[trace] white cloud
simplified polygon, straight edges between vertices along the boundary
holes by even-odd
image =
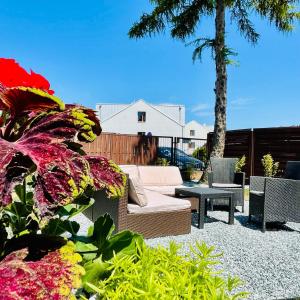
[[[210,105],[206,103],[201,103],[196,105],[191,108],[191,112],[198,116],[203,117],[208,117],[213,115],[213,111],[211,105]]]
[[[245,98],[241,97],[234,100],[230,101],[229,106],[229,108],[236,110],[239,110],[247,108],[247,107],[253,103],[253,99],[251,98]]]
[[[191,112],[195,113],[202,112],[211,108],[210,107],[208,104],[204,103],[201,104],[198,104],[191,108]]]

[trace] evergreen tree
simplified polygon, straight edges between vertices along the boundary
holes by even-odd
[[[251,14],[256,14],[274,24],[279,31],[288,32],[292,30],[294,21],[300,18],[300,13],[296,11],[296,4],[300,1],[284,0],[175,0],[149,0],[154,6],[152,13],[144,13],[140,18],[140,20],[133,25],[129,32],[129,38],[141,38],[163,32],[169,27],[172,38],[181,40],[186,43],[189,38],[194,37],[197,39],[189,43],[194,45],[193,60],[200,59],[204,49],[211,48],[215,61],[216,75],[215,88],[214,90],[216,98],[215,103],[215,119],[213,144],[211,157],[222,157],[224,152],[225,143],[226,121],[227,93],[227,64],[231,63],[230,55],[234,54],[230,48],[226,45],[226,33],[225,13],[229,13],[232,21],[235,22],[240,33],[252,44],[256,44],[259,38],[259,34],[255,30],[254,26],[249,17]],[[197,29],[200,19],[207,16],[214,18],[215,25],[215,35],[211,38],[198,37],[198,33]]]

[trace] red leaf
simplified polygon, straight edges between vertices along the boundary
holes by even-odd
[[[25,87],[29,87],[39,89],[44,91],[51,95],[54,94],[54,91],[50,89],[50,85],[48,81],[41,75],[37,74],[32,71],[29,73],[24,69],[13,59],[0,58],[0,83],[6,87],[12,88],[13,87],[18,87],[22,86]]]
[[[60,249],[50,253],[38,261],[24,261],[28,253],[26,249],[19,250],[8,255],[5,259],[0,262],[0,299],[11,300],[23,299],[24,300],[50,300],[48,299],[65,300],[69,299],[72,295],[72,288],[80,288],[80,277],[84,272],[83,268],[76,264],[82,260],[79,255],[74,253],[74,245],[70,242]]]
[[[15,186],[23,182],[23,179],[35,169],[36,182],[35,191],[35,202],[40,211],[41,215],[46,215],[59,206],[73,202],[76,198],[82,196],[89,187],[95,190],[102,189],[106,189],[109,196],[119,196],[123,193],[124,179],[124,175],[118,167],[104,158],[83,156],[69,148],[67,144],[63,143],[74,139],[78,136],[87,141],[93,140],[96,136],[95,132],[101,132],[99,122],[94,122],[87,116],[94,116],[91,119],[97,120],[92,110],[77,106],[68,106],[68,109],[61,112],[53,112],[47,115],[43,114],[40,118],[34,117],[35,121],[26,123],[26,129],[19,127],[22,135],[18,140],[11,142],[0,138],[0,206],[5,206],[12,202],[11,193]]]

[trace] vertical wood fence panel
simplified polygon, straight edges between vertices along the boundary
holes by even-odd
[[[94,142],[90,143],[83,143],[83,149],[87,154],[92,155],[100,155],[113,160],[118,164],[137,164],[141,165],[154,164],[157,158],[158,137],[152,137],[131,135],[119,134],[106,133],[102,133]]]
[[[264,154],[270,153],[274,159],[280,163],[279,170],[283,171],[285,169],[285,165],[287,161],[292,160],[290,161],[300,160],[300,127],[282,127],[280,128],[267,128],[255,129],[253,130],[254,136],[254,163],[253,161],[255,175],[263,175],[263,169],[261,163],[261,159]]]
[[[300,161],[300,127],[279,127],[277,128],[263,128],[227,131],[226,134],[224,157],[241,157],[242,155],[246,155],[247,163],[245,170],[248,177],[252,175],[263,175],[263,168],[261,164],[261,160],[263,155],[270,153],[274,159],[280,163],[279,170],[284,171],[286,162],[290,160],[295,161]],[[213,133],[208,133],[207,145],[208,153],[210,153],[212,148],[212,143]]]

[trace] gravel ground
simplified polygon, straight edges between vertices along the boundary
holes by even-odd
[[[224,211],[217,211],[209,212],[205,224],[204,229],[201,230],[192,225],[191,234],[172,237],[166,237],[147,240],[148,245],[154,246],[160,244],[166,246],[172,240],[183,244],[182,252],[189,252],[189,245],[193,245],[197,241],[204,241],[211,246],[215,246],[216,252],[224,254],[221,260],[224,271],[224,275],[235,275],[242,279],[245,283],[241,290],[248,291],[251,293],[248,299],[289,299],[300,295],[300,224],[289,223],[284,226],[275,226],[262,233],[257,225],[247,223],[248,217],[247,206],[244,214],[237,212],[235,214],[235,225],[227,225],[228,213]],[[196,225],[196,214],[193,214],[193,221]]]
[[[244,214],[235,212],[235,225],[227,225],[228,215],[227,211],[218,211],[208,212],[208,217],[202,230],[195,227],[197,220],[197,214],[193,215],[193,225],[191,230],[191,234],[185,235],[159,238],[146,240],[149,245],[154,246],[159,244],[167,246],[171,240],[182,243],[183,247],[182,249],[183,253],[189,251],[189,245],[193,245],[197,241],[204,241],[211,246],[215,246],[216,252],[223,253],[221,260],[224,271],[224,275],[235,275],[242,279],[246,284],[240,289],[251,293],[248,299],[259,299],[263,300],[276,299],[289,299],[300,295],[300,224],[293,223],[289,223],[284,226],[268,229],[266,233],[262,233],[257,225],[247,223],[248,218],[247,205]],[[73,218],[81,224],[80,233],[85,233],[87,229],[92,223],[83,215],[81,214]]]

